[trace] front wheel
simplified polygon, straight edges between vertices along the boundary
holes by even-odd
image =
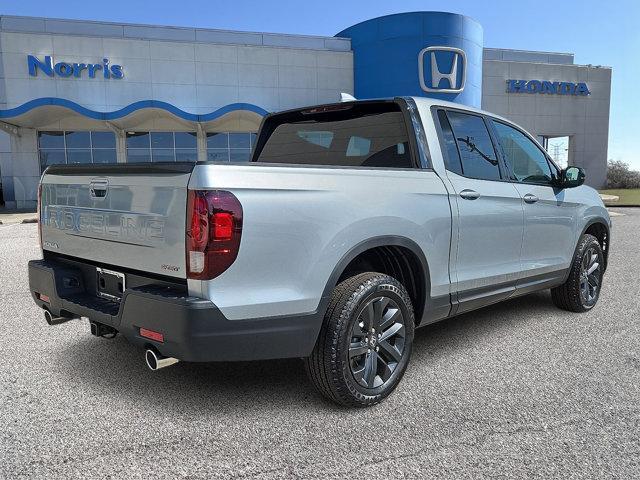
[[[368,406],[378,403],[393,391],[403,376],[410,357],[414,333],[414,315],[410,297],[401,283],[386,274],[370,272],[356,275],[341,282],[333,291],[318,340],[310,357],[305,360],[305,367],[312,382],[318,391],[327,398],[341,405],[360,407]]]
[[[568,279],[564,284],[551,290],[553,303],[558,307],[565,310],[576,312],[585,312],[593,308],[598,300],[602,284],[604,269],[604,254],[597,238],[589,234],[585,234],[581,238],[575,253]]]

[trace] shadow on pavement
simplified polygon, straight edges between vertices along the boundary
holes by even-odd
[[[77,388],[86,389],[93,394],[124,397],[143,408],[161,409],[173,415],[201,410],[232,413],[241,405],[248,414],[251,410],[280,409],[336,408],[318,396],[307,379],[301,359],[293,359],[251,362],[215,363],[181,363],[155,372],[149,371],[144,362],[144,351],[133,346],[120,336],[113,340],[92,337],[86,324],[87,335],[64,350],[58,350],[52,359],[53,367],[61,373]],[[450,355],[478,338],[493,335],[501,329],[512,328],[521,322],[535,322],[535,316],[523,315],[523,311],[539,310],[541,314],[556,311],[547,291],[511,300],[418,329],[416,333],[412,362],[427,362],[442,354]]]

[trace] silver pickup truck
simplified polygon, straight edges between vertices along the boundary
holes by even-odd
[[[40,233],[44,259],[29,262],[30,291],[50,324],[88,317],[93,335],[111,337],[118,333],[145,350],[146,363],[154,370],[182,361],[199,362],[302,357],[313,385],[325,396],[342,405],[365,406],[379,402],[393,391],[406,369],[410,357],[415,328],[503,300],[550,287],[555,305],[574,312],[588,312],[598,301],[610,244],[610,219],[596,191],[584,185],[584,172],[578,167],[559,168],[531,135],[504,118],[460,105],[420,98],[398,98],[322,105],[267,115],[262,124],[250,163],[146,164],[51,166],[44,173],[40,187]]]

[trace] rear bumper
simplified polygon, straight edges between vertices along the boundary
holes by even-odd
[[[163,355],[194,362],[217,361],[238,361],[298,357],[306,357],[311,353],[321,325],[321,318],[318,314],[245,320],[228,320],[210,300],[186,296],[169,288],[151,285],[132,288],[126,290],[119,304],[102,299],[89,292],[79,271],[63,263],[47,260],[29,261],[29,283],[32,296],[37,305],[56,316],[83,317],[115,328],[132,343],[141,347],[153,347]],[[140,327],[163,333],[165,341],[161,343],[140,336]],[[42,301],[41,295],[49,296],[49,302]]]

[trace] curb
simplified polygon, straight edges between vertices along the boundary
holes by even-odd
[[[605,207],[610,208],[640,208],[640,205],[637,204],[633,205],[634,204],[629,205],[621,204],[622,205],[605,204]]]
[[[38,223],[38,219],[36,218],[28,218],[24,219],[20,220],[22,221],[17,221],[13,222],[9,221],[10,222],[6,223],[1,220],[0,221],[0,225],[24,224],[34,224]]]
[[[608,201],[609,202],[615,202],[619,201],[619,196],[617,195],[603,194],[599,194],[601,198],[603,201],[604,202]]]

